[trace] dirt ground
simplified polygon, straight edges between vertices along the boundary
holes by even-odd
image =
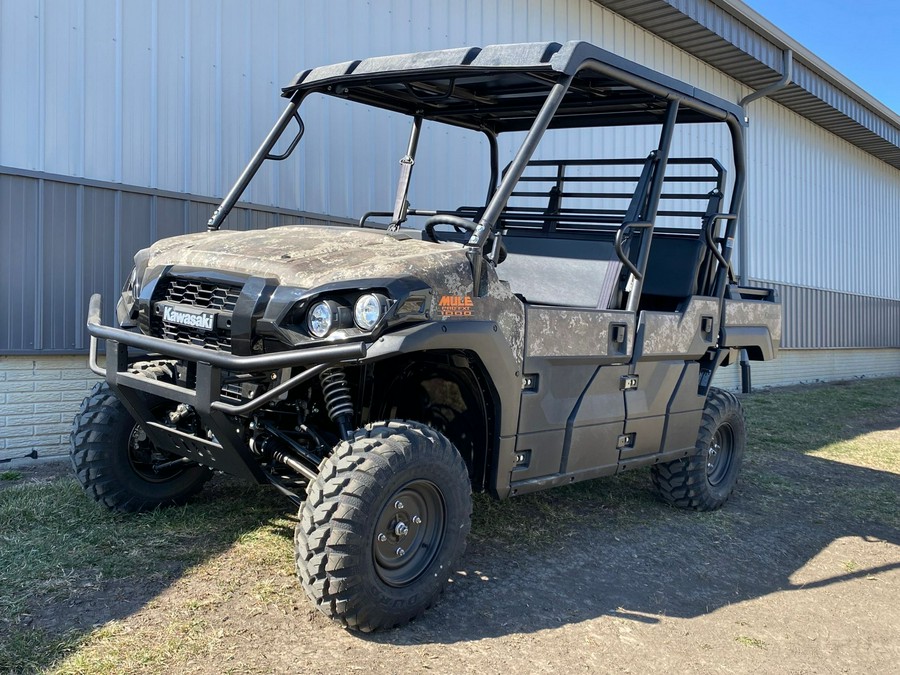
[[[119,655],[107,667],[90,656],[68,663],[63,672],[117,672],[119,663],[150,672],[445,673],[673,673],[887,673],[900,671],[900,533],[889,528],[865,525],[830,509],[826,497],[805,488],[828,484],[849,487],[876,479],[896,491],[897,475],[805,457],[805,466],[784,465],[779,472],[787,481],[800,481],[810,503],[794,500],[774,512],[764,479],[744,485],[726,509],[710,517],[681,513],[650,502],[664,517],[650,522],[642,518],[613,528],[601,523],[562,531],[545,546],[524,552],[511,545],[476,539],[442,601],[415,624],[389,633],[363,636],[343,630],[313,609],[294,580],[290,562],[290,516],[280,522],[285,547],[263,563],[237,548],[227,548],[195,568],[149,569],[145,581],[109,581],[87,588],[65,604],[35,609],[28,622],[50,633],[73,628],[106,631],[94,643],[122,642],[122,649],[145,640],[155,641],[154,657],[142,665]],[[25,471],[27,480],[43,481],[68,470],[66,465],[45,464]]]

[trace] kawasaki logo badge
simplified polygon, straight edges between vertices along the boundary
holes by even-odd
[[[172,323],[203,330],[213,330],[215,325],[215,320],[216,314],[207,312],[192,312],[181,310],[169,305],[163,305],[162,317],[165,322]]]

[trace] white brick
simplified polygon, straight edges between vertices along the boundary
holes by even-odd
[[[21,426],[30,425],[38,426],[48,424],[56,424],[61,421],[61,417],[59,413],[48,413],[46,414],[17,415],[6,417],[10,427],[15,426]]]
[[[57,435],[68,433],[71,429],[72,425],[71,421],[60,421],[52,424],[46,424],[36,427],[36,435],[44,436],[49,435]]]
[[[35,403],[57,401],[61,401],[61,393],[53,391],[40,391],[36,392],[19,392],[7,394],[7,400],[11,403]]]
[[[0,370],[8,371],[17,370],[33,370],[35,366],[35,361],[31,358],[27,358],[12,356],[2,356],[0,359]]]
[[[81,369],[67,369],[59,370],[58,372],[61,379],[70,380],[74,380],[78,379],[86,381],[90,379],[94,379],[96,377],[88,368],[83,368]]]
[[[0,408],[0,415],[5,415],[9,416],[14,415],[20,415],[31,414],[35,412],[57,412],[53,410],[40,411],[35,409],[34,404],[8,404]]]
[[[85,369],[87,361],[86,356],[69,356],[67,357],[45,357],[34,361],[34,367],[41,370],[46,369]]]
[[[67,414],[74,413],[71,402],[63,401],[57,402],[49,402],[33,404],[33,413],[58,413]]]
[[[60,380],[59,382],[55,382],[51,385],[47,385],[58,391],[84,390],[86,387],[86,382],[83,380]]]
[[[18,381],[12,382],[6,381],[3,386],[3,391],[8,393],[15,392],[27,392],[34,391],[34,383],[31,381]]]
[[[90,387],[86,387],[83,391],[65,391],[61,392],[60,396],[57,400],[75,402],[80,403],[90,391]],[[77,403],[74,408],[76,411],[78,407]]]
[[[34,436],[34,426],[17,426],[15,427],[6,427],[2,433],[3,437],[7,439],[30,437]]]
[[[20,448],[49,447],[60,447],[59,437],[54,435],[46,437],[32,437],[14,438],[6,440],[6,449]]]
[[[35,371],[25,370],[19,371],[10,371],[6,373],[7,377],[7,381],[11,382],[16,381],[35,381],[60,380],[60,374],[58,370]]]

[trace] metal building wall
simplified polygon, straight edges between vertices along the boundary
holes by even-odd
[[[166,191],[165,199],[180,200],[178,194],[221,196],[282,108],[278,90],[300,68],[372,55],[499,42],[583,39],[734,101],[749,91],[726,75],[590,0],[489,0],[449,3],[438,0],[340,0],[321,2],[209,0],[0,0],[0,166],[37,172],[4,180],[33,180],[50,173],[74,178],[69,186],[94,179],[130,195],[145,189]],[[895,266],[884,269],[892,251],[898,251],[900,172],[769,100],[752,107],[749,277],[807,287],[816,298],[808,302],[801,292],[785,309],[800,316],[818,303],[816,334],[843,318],[835,299],[843,293],[876,295],[893,308],[900,299],[900,280]],[[292,160],[264,168],[245,198],[259,205],[344,217],[391,207],[397,160],[405,147],[407,127],[378,111],[354,110],[340,101],[311,101],[304,114],[308,132]],[[135,200],[134,218],[114,221],[127,212],[82,211],[71,187],[51,188],[22,228],[43,224],[40,233],[19,239],[10,230],[13,214],[0,223],[0,236],[12,244],[0,251],[0,270],[64,258],[62,252],[111,237],[121,256],[149,238],[151,218]],[[0,351],[29,348],[28,325],[43,334],[31,337],[32,349],[68,349],[82,317],[59,294],[80,293],[79,308],[99,283],[98,266],[65,263],[50,277],[30,278],[41,291],[31,294],[13,274],[2,280],[8,299],[33,321],[0,333]],[[452,207],[485,189],[484,148],[464,132],[442,130],[423,136],[419,165],[436,169],[439,180],[415,183],[411,197],[416,206]],[[598,140],[602,155],[645,155],[653,136],[646,129],[596,137],[574,133],[541,153],[586,156]],[[721,143],[722,132],[693,130],[677,142],[676,153],[707,153],[707,132]],[[883,341],[850,333],[839,341],[795,338],[796,347],[863,346]],[[900,347],[900,330],[885,318],[871,335],[887,335],[888,346]],[[69,230],[78,219],[93,229],[89,240]],[[73,314],[62,322],[37,319],[59,309]],[[23,195],[16,189],[4,192],[14,202]],[[115,290],[106,274],[104,293]]]
[[[900,250],[900,171],[771,100],[763,100],[750,104],[751,124],[747,131],[749,143],[748,213],[750,277],[810,288],[824,289],[900,301],[900,270],[897,263]]]

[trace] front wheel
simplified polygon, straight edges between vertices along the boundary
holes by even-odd
[[[692,456],[656,465],[652,469],[651,475],[656,490],[665,501],[675,506],[703,511],[716,510],[726,503],[735,487],[742,462],[746,439],[744,415],[739,401],[733,394],[716,388],[711,388],[703,413],[695,452]]]
[[[395,627],[417,618],[439,598],[454,566],[463,553],[471,519],[471,488],[465,463],[453,444],[439,432],[418,423],[390,421],[371,424],[356,432],[352,441],[339,444],[332,455],[321,464],[318,478],[308,486],[306,501],[301,506],[295,531],[296,568],[300,582],[319,610],[350,628],[367,632]]]
[[[124,512],[148,511],[161,507],[182,504],[199,491],[213,474],[208,468],[181,461],[178,457],[157,449],[105,381],[96,384],[75,416],[70,437],[70,458],[77,477],[86,493],[92,498],[112,510]],[[137,370],[150,379],[168,379],[168,365],[140,364],[145,366]],[[147,397],[150,408],[160,409],[167,405],[162,399]]]

